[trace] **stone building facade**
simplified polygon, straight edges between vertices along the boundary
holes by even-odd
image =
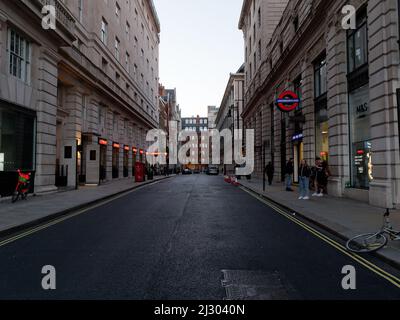
[[[2,79],[0,97],[3,111],[27,114],[28,120],[20,118],[12,122],[0,118],[1,128],[0,158],[6,165],[0,166],[0,174],[12,173],[18,168],[35,172],[35,192],[53,191],[60,187],[76,187],[81,184],[98,184],[102,181],[131,177],[135,161],[143,161],[146,147],[145,135],[149,129],[158,127],[158,53],[160,26],[152,0],[105,1],[55,0],[29,0],[7,1],[0,1],[1,29],[1,49],[2,63],[0,72]],[[46,30],[42,28],[42,7],[48,4],[56,6],[56,30]],[[23,137],[23,142],[15,146],[9,140],[12,130]],[[22,129],[21,123],[28,123],[29,133]],[[29,163],[23,159],[34,159]]]
[[[245,107],[243,114],[245,127],[256,129],[256,176],[261,176],[264,161],[274,161],[277,181],[283,178],[283,165],[290,158],[294,158],[296,170],[300,160],[305,159],[313,165],[316,156],[328,161],[332,172],[329,183],[329,193],[336,196],[355,198],[378,206],[391,208],[400,206],[400,167],[398,105],[395,89],[399,87],[398,4],[396,0],[340,1],[318,0],[314,1],[290,0],[273,32],[267,31],[261,33],[271,34],[263,50],[259,68],[246,82]],[[280,112],[275,105],[276,97],[286,90],[295,91],[301,98],[300,106],[289,114]],[[356,10],[356,29],[346,30],[342,24],[345,15],[341,11],[345,5],[352,5]],[[249,28],[241,23],[240,27],[245,31]],[[244,10],[242,16],[248,13]]]
[[[233,136],[235,136],[235,131],[239,129],[243,129],[243,120],[241,116],[243,111],[245,74],[244,73],[244,65],[235,73],[231,73],[228,81],[220,107],[219,107],[216,119],[216,129],[220,132],[226,129],[230,130]],[[224,158],[224,145],[220,144],[220,156],[221,162],[220,171],[226,174],[234,174],[234,164],[230,165],[225,164],[226,162]],[[234,150],[234,140],[232,140],[232,150]]]

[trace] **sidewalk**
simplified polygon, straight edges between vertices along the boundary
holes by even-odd
[[[127,179],[109,182],[96,187],[80,187],[78,190],[66,191],[40,196],[29,197],[27,201],[19,201],[13,205],[10,201],[0,203],[0,237],[4,237],[8,235],[43,223],[98,202],[137,188],[149,184],[169,178],[174,176],[172,175],[168,177],[160,176],[142,183],[135,183],[133,179]]]
[[[312,221],[321,227],[333,233],[346,240],[360,233],[373,232],[377,231],[381,228],[385,209],[374,207],[368,204],[345,198],[337,198],[330,196],[326,196],[322,198],[312,197],[310,192],[310,201],[298,200],[299,195],[296,187],[293,187],[294,192],[286,192],[283,184],[275,184],[271,186],[266,185],[266,192],[263,192],[263,181],[260,179],[255,179],[249,180],[243,179],[238,181],[242,186],[251,190],[271,200],[280,204],[296,214]],[[376,254],[400,267],[400,242],[389,242],[389,246],[376,253]],[[400,229],[400,210],[391,210],[391,222],[396,229]]]

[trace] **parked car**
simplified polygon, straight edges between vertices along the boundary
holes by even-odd
[[[186,168],[182,171],[182,175],[191,175],[192,173],[192,171],[190,169]]]
[[[214,166],[209,166],[207,170],[207,174],[210,175],[219,175],[219,171],[218,167]]]

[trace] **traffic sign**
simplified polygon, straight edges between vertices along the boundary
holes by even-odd
[[[295,92],[291,91],[286,91],[282,93],[281,93],[276,101],[276,103],[279,109],[283,112],[290,112],[294,110],[299,106],[300,102],[300,100],[298,96]]]

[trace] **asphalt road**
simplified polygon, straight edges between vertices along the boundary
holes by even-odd
[[[245,290],[249,294],[256,292],[260,298],[305,299],[400,299],[400,289],[315,236],[240,189],[224,183],[222,177],[210,177],[202,174],[172,178],[133,192],[125,196],[8,244],[0,247],[0,298],[7,299],[219,299],[227,297],[227,291],[221,286],[224,269],[232,280],[231,293]],[[42,275],[41,270],[44,265],[53,265],[57,270],[57,290],[46,291],[41,288]],[[341,284],[343,276],[341,272],[344,265],[353,265],[356,269],[357,290],[343,290]],[[381,267],[398,276],[397,271],[381,263]]]

